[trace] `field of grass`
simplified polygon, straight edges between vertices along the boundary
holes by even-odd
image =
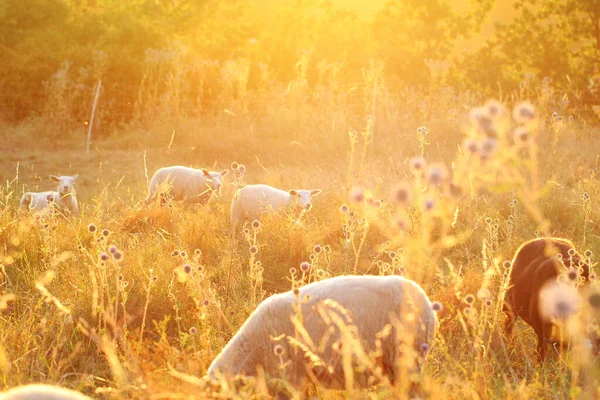
[[[295,101],[289,91],[267,93],[245,106],[190,119],[161,122],[123,129],[93,141],[90,154],[85,153],[85,131],[76,127],[57,135],[52,125],[36,119],[2,127],[0,171],[0,388],[33,382],[60,384],[99,398],[186,399],[216,396],[201,379],[214,358],[262,299],[301,284],[343,274],[401,274],[420,283],[430,298],[445,305],[439,315],[440,329],[420,379],[424,398],[472,399],[493,398],[598,398],[599,368],[584,349],[552,354],[542,365],[537,362],[535,333],[520,320],[513,338],[505,337],[502,301],[507,282],[504,264],[524,240],[547,235],[569,238],[581,249],[600,254],[596,207],[600,189],[597,179],[600,128],[584,110],[564,109],[559,96],[533,91],[503,100],[509,111],[494,122],[495,140],[488,139],[468,113],[488,99],[441,90],[425,94],[384,92],[373,107],[366,93],[363,102],[347,102],[327,91],[307,101]],[[298,222],[275,216],[264,217],[260,229],[236,244],[230,239],[229,206],[237,184],[264,183],[285,189],[320,189],[324,192],[313,200],[313,209]],[[178,164],[221,170],[235,162],[244,164],[247,172],[227,175],[223,194],[205,206],[157,205],[141,208],[150,175],[159,167]],[[81,210],[79,217],[27,217],[18,214],[18,203],[23,191],[53,190],[49,174],[79,175],[76,188]],[[383,384],[346,393],[317,389],[316,395],[322,398],[405,398],[407,388]],[[431,168],[444,174],[439,186],[413,168],[411,158],[422,155]],[[535,104],[535,118],[519,122],[512,118],[512,107],[523,99]],[[239,393],[226,390],[220,396],[246,398],[263,386],[250,384]],[[491,291],[489,306],[481,296],[470,304],[463,299],[483,288]],[[409,188],[410,200],[406,205],[393,199],[399,185]],[[102,262],[99,256],[114,244],[123,257]],[[310,260],[312,272],[304,277],[289,271]],[[519,124],[527,128],[526,144],[518,145],[521,136],[512,137]],[[480,149],[472,155],[464,145],[474,139]],[[314,255],[314,245],[321,245],[327,250]],[[346,203],[354,216],[339,210]],[[248,252],[251,245],[259,247],[256,256]]]

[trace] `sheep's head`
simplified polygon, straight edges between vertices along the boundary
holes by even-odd
[[[53,181],[58,183],[57,191],[63,196],[69,194],[74,193],[74,183],[78,176],[79,175],[69,176],[57,176],[51,175],[50,178]]]
[[[220,195],[223,185],[223,177],[227,175],[230,170],[226,169],[220,172],[211,172],[205,169],[202,170],[202,171],[207,180],[209,187],[218,194]]]
[[[289,194],[296,197],[297,201],[296,202],[296,206],[298,210],[303,211],[308,211],[312,208],[311,197],[319,195],[321,192],[320,188],[315,190],[289,190]]]

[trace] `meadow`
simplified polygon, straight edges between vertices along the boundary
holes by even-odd
[[[339,275],[402,275],[419,283],[432,301],[440,301],[439,330],[421,376],[409,377],[420,384],[420,398],[477,399],[600,398],[600,368],[589,350],[578,345],[538,362],[535,332],[520,319],[511,338],[505,334],[502,307],[512,257],[522,242],[538,237],[553,236],[571,239],[581,253],[590,249],[592,265],[600,251],[597,217],[600,129],[596,103],[590,102],[593,62],[551,50],[571,48],[573,38],[584,35],[561,26],[560,34],[519,40],[529,22],[546,28],[545,9],[533,7],[535,14],[515,18],[515,30],[499,29],[509,47],[485,47],[473,57],[450,61],[451,43],[467,30],[477,31],[478,12],[463,19],[474,25],[460,28],[461,17],[434,7],[448,24],[430,31],[427,19],[418,30],[409,21],[421,18],[417,2],[388,2],[410,15],[397,31],[390,13],[375,13],[377,32],[327,2],[300,2],[271,16],[239,3],[206,2],[213,16],[198,34],[196,22],[206,17],[193,2],[136,2],[140,17],[109,2],[74,5],[56,1],[62,5],[47,25],[37,30],[36,18],[54,8],[44,2],[25,25],[0,23],[3,47],[16,42],[10,61],[0,69],[0,205],[0,390],[37,381],[73,388],[97,399],[269,398],[263,378],[247,381],[243,387],[227,386],[218,391],[202,379],[213,359],[258,305],[270,295]],[[268,215],[236,241],[231,238],[229,208],[237,188],[260,182],[284,189],[321,189],[311,210],[295,221],[288,215]],[[205,205],[185,205],[173,200],[143,207],[150,177],[159,167],[181,165],[218,171],[229,169],[222,193]],[[75,175],[80,215],[26,215],[18,208],[23,192],[55,190],[49,175]],[[321,398],[408,398],[408,385],[381,382],[367,389],[353,388],[340,392],[318,387],[311,395]],[[92,101],[98,80],[103,84],[88,154],[85,147]],[[573,323],[580,329],[582,317],[594,320],[599,312],[587,296]],[[136,22],[124,31],[108,29],[110,19]],[[84,44],[82,31],[94,33],[107,41]],[[19,21],[20,3],[11,1],[11,18]],[[43,45],[46,36],[64,44],[59,49]],[[534,55],[545,51],[561,62],[553,63]],[[112,40],[130,43],[115,55]],[[483,16],[494,2],[478,1]],[[582,41],[579,54],[586,54],[590,41]],[[309,271],[299,270],[302,262],[310,262]],[[172,11],[178,3],[189,14]]]

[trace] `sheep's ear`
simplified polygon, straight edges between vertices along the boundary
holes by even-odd
[[[204,175],[205,176],[211,178],[211,176],[208,170],[204,169],[201,170]]]
[[[78,178],[78,174],[77,174],[72,177],[74,181],[75,180]]]
[[[311,196],[316,196],[320,194],[321,192],[321,190],[320,189],[316,189],[314,190],[313,190],[310,192]]]
[[[230,172],[228,171],[230,170],[226,169],[220,172],[221,176],[225,176]]]
[[[295,195],[294,196],[298,195],[298,192],[295,190],[290,190],[287,192],[291,195]]]
[[[61,181],[60,180],[60,178],[54,175],[50,175],[49,177],[52,181],[57,182]]]

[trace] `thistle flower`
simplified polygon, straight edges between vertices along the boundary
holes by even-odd
[[[181,258],[186,258],[187,254],[185,251],[180,251],[180,253],[179,254]]]
[[[258,220],[254,220],[252,223],[252,228],[256,230],[259,229],[261,224],[260,223]]]
[[[200,249],[195,249],[194,252],[195,255],[198,256],[202,254],[200,253],[202,253]]]
[[[237,170],[239,166],[239,164],[238,163],[234,161],[234,162],[231,163],[231,169],[233,170]]]
[[[105,252],[102,252],[100,255],[100,259],[103,261],[107,261],[109,259],[109,255]]]
[[[396,252],[394,251],[390,251],[388,254],[391,259],[395,259],[397,256]]]
[[[291,275],[295,275],[297,271],[296,268],[292,267],[289,270],[289,271]]]
[[[203,302],[203,306],[205,307],[209,306],[210,302],[208,299],[205,299]]]
[[[430,348],[430,347],[428,343],[422,343],[420,347],[421,352],[424,356],[425,355],[429,352]]]
[[[197,333],[197,328],[194,326],[193,326],[189,328],[189,334],[192,335],[196,335]]]
[[[97,228],[95,224],[91,223],[88,226],[88,231],[92,233],[96,232],[97,230]]]
[[[465,303],[469,304],[470,305],[474,303],[475,297],[471,294],[467,294],[464,299]]]
[[[344,205],[340,206],[340,209],[339,209],[341,213],[345,214],[349,212],[349,208],[346,204],[342,204]]]
[[[503,104],[496,100],[492,99],[489,99],[484,105],[485,109],[487,110],[487,114],[493,119],[495,119],[504,115],[506,115],[506,109]]]
[[[556,282],[550,282],[541,289],[539,295],[539,310],[541,315],[544,320],[549,321],[553,319],[564,321],[571,315],[575,313],[580,303],[580,297],[578,291],[572,284]]]
[[[359,203],[363,201],[365,196],[364,197],[364,192],[362,188],[358,187],[353,187],[355,188],[352,188],[349,194],[350,201],[351,201],[355,203]]]
[[[439,164],[433,164],[428,168],[427,173],[427,179],[429,183],[433,185],[437,185],[441,184],[444,180],[446,176],[445,165],[437,163]]]
[[[513,133],[513,137],[515,144],[521,146],[525,147],[531,144],[532,140],[532,135],[530,131],[527,127],[523,126],[520,126],[515,129]]]
[[[403,182],[393,187],[391,191],[390,196],[391,201],[397,204],[407,205],[412,203],[413,195],[411,186],[407,182]]]
[[[331,247],[329,245],[325,245],[324,248],[323,248],[326,253],[330,252],[331,251]]]
[[[187,274],[190,274],[192,270],[192,268],[190,264],[185,264],[182,266],[182,270]]]
[[[468,138],[463,141],[462,146],[466,151],[472,154],[476,154],[479,150],[479,145],[476,139]]]
[[[300,267],[301,271],[306,272],[308,272],[309,271],[311,266],[309,262],[305,261],[303,261],[300,265]]]
[[[489,299],[487,299],[484,304],[486,305],[484,306],[490,307],[492,305],[492,301]]]
[[[420,174],[425,168],[427,164],[425,159],[422,157],[413,157],[409,159],[408,164],[410,172],[416,175]]]
[[[570,268],[570,269],[567,276],[570,281],[574,281],[576,280],[578,276],[577,272],[574,268]]]
[[[472,124],[476,127],[478,131],[483,133],[489,136],[496,136],[496,132],[495,128],[493,124],[492,118],[489,114],[487,109],[482,107],[478,107],[471,110],[470,117]]]
[[[587,258],[591,258],[593,254],[591,250],[587,250],[584,252],[584,256]]]
[[[433,209],[435,205],[435,202],[433,198],[429,197],[427,197],[424,202],[424,209],[427,211],[429,211]]]
[[[478,290],[477,294],[477,298],[482,301],[490,298],[491,294],[489,290],[485,288],[482,288]]]
[[[535,119],[536,117],[535,107],[531,103],[527,102],[521,102],[514,107],[513,112],[513,118],[519,123],[526,123],[531,121]]]
[[[116,251],[112,253],[112,256],[115,261],[121,261],[123,257],[123,255],[120,251],[116,250]]]
[[[249,250],[250,254],[254,255],[258,253],[258,248],[256,246],[252,245],[253,246],[250,246]]]
[[[487,138],[482,141],[480,145],[480,152],[481,158],[486,159],[488,159],[496,152],[497,148],[497,142],[495,139],[491,138]]]
[[[240,163],[237,169],[237,170],[240,174],[244,174],[246,172],[246,168],[245,165],[241,164]]]
[[[296,288],[293,290],[293,294],[297,297],[299,294],[299,290],[300,289]]]
[[[319,244],[315,245],[313,249],[314,253],[318,254],[321,253],[322,249],[322,248]]]
[[[439,312],[443,310],[443,306],[441,302],[437,301],[434,301],[431,306],[432,310],[436,312]]]
[[[110,235],[110,231],[108,229],[104,229],[102,230],[102,234],[104,237],[108,237]]]
[[[171,254],[172,257],[177,257],[179,255],[179,251],[177,250],[173,250]]]

